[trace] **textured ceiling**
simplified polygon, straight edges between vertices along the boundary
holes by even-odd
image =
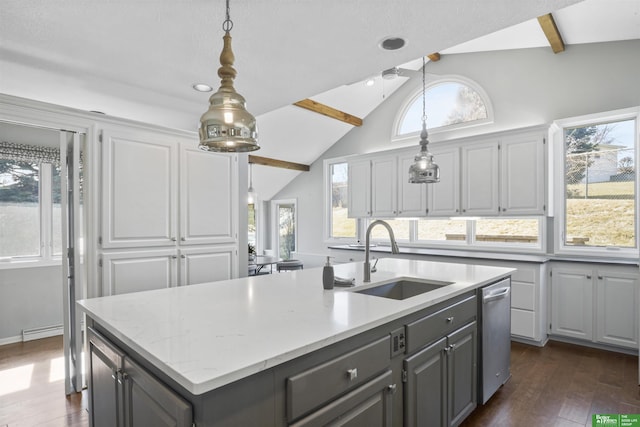
[[[293,102],[309,97],[363,118],[383,100],[380,89],[371,90],[357,83],[390,67],[402,64],[418,69],[417,57],[436,51],[447,53],[540,46],[547,44],[534,17],[553,12],[566,44],[640,38],[638,19],[640,0],[537,0],[526,2],[500,0],[231,0],[232,35],[237,69],[236,89],[248,100],[248,110],[258,117],[261,146],[258,155],[309,164],[352,128],[348,125],[290,106]],[[200,114],[207,108],[208,94],[196,93],[190,85],[201,81],[217,88],[219,82],[216,73],[221,45],[224,0],[64,0],[3,0],[0,15],[0,93],[18,96],[186,130],[196,130]],[[254,168],[254,184],[264,200],[270,198],[297,173],[265,167]],[[379,42],[390,35],[407,39],[405,48],[392,52],[379,49]],[[398,79],[393,83],[384,83],[387,96],[406,80]]]

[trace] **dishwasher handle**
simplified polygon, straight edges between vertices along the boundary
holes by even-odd
[[[508,295],[510,291],[510,287],[506,287],[502,288],[499,288],[492,292],[485,295],[483,295],[483,303],[487,303],[498,299],[504,298]]]

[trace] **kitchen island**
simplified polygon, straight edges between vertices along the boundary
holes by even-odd
[[[316,420],[350,405],[358,404],[358,396],[350,396],[361,389],[372,390],[373,405],[388,425],[401,425],[406,411],[401,392],[393,393],[402,384],[403,356],[432,342],[418,343],[407,326],[440,311],[453,310],[447,318],[451,328],[443,330],[443,338],[459,326],[472,325],[475,338],[476,289],[508,276],[512,270],[504,268],[398,259],[381,259],[370,283],[363,283],[363,263],[335,265],[335,276],[355,278],[355,287],[324,290],[322,286],[322,269],[312,269],[167,289],[84,300],[77,305],[86,314],[97,357],[90,356],[90,371],[106,360],[114,380],[126,383],[134,376],[127,372],[144,373],[134,384],[127,386],[113,398],[119,418],[131,420],[142,414],[131,408],[139,391],[149,400],[148,384],[166,386],[176,399],[159,398],[153,405],[166,408],[174,403],[199,425],[255,425],[257,415],[261,425],[313,424],[311,417]],[[452,283],[403,301],[362,294],[356,291],[398,279],[411,278]],[[98,412],[110,412],[109,400],[95,394],[112,388],[98,386],[99,377],[90,374],[94,383],[90,404],[94,421]],[[331,383],[332,367],[356,362],[364,367],[341,371],[339,384]],[[375,394],[379,381],[386,392]]]

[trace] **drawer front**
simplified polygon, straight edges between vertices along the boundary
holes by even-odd
[[[90,345],[102,354],[102,357],[108,359],[116,370],[122,370],[123,368],[125,354],[119,349],[112,344],[92,327],[87,327],[87,332]]]
[[[512,286],[511,303],[512,308],[516,308],[530,310],[535,310],[535,285],[532,283],[527,283],[512,281],[511,288]]]
[[[536,339],[535,322],[535,312],[512,308],[511,311],[511,334],[514,335],[532,339]]]
[[[287,378],[287,417],[290,422],[331,400],[346,391],[362,384],[372,377],[388,368],[390,364],[390,335],[346,354],[291,377]]]
[[[418,349],[441,337],[446,335],[464,325],[470,321],[475,319],[477,312],[477,300],[475,294],[461,301],[407,325],[406,329],[407,351],[409,353]]]
[[[518,267],[516,271],[512,272],[511,277],[512,281],[535,283],[535,269],[523,267]]]

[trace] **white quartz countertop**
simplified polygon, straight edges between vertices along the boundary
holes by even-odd
[[[324,290],[322,286],[322,268],[317,268],[180,287],[82,300],[77,306],[110,333],[194,395],[201,394],[314,351],[489,283],[510,274],[514,270],[505,268],[412,260],[384,258],[379,260],[376,273],[372,273],[371,283],[362,284],[363,262],[335,265],[335,276],[356,278],[356,287]],[[403,277],[455,282],[436,290],[404,300],[395,300],[353,292]]]

